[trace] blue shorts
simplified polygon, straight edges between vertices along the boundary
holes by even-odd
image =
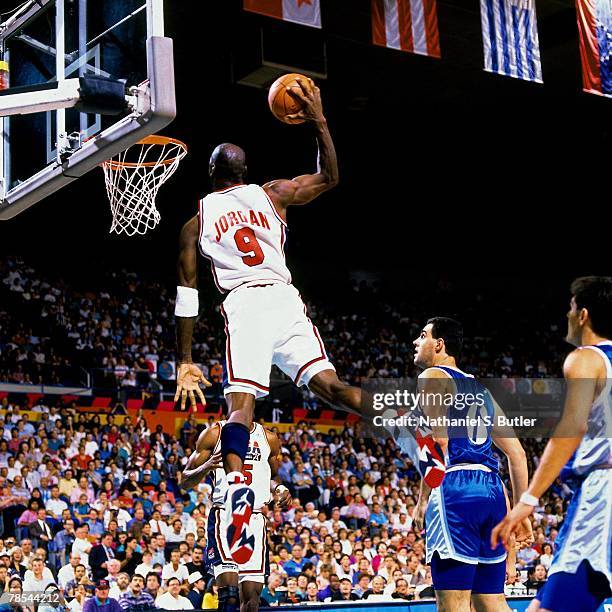
[[[506,572],[506,560],[495,563],[475,564],[469,564],[451,559],[441,559],[437,553],[432,557],[431,566],[433,583],[436,590],[468,590],[475,594],[499,594],[504,592],[504,588]]]
[[[541,608],[555,612],[593,612],[599,608],[605,599],[611,596],[610,584],[604,574],[593,570],[587,560],[581,562],[575,574],[564,572],[553,573],[535,597],[539,600]]]
[[[504,547],[500,543],[495,549],[491,549],[490,540],[492,528],[505,517],[507,510],[503,485],[498,473],[477,469],[461,469],[447,473],[441,486],[431,492],[425,520],[426,534],[427,560],[429,564],[436,551],[442,560],[449,559],[475,565],[484,564],[498,564],[506,559]]]

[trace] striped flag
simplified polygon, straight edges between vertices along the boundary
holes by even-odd
[[[535,82],[542,83],[542,75],[536,17],[534,0],[481,0],[481,15],[485,70],[501,75]]]
[[[320,0],[244,0],[243,6],[245,10],[261,14],[279,19],[312,27],[321,28],[321,23]]]
[[[583,75],[583,88],[584,92],[612,97],[612,7],[609,0],[577,0],[576,4],[580,42],[580,51]]]
[[[438,29],[436,0],[371,0],[373,44],[399,50],[438,58],[441,56]]]

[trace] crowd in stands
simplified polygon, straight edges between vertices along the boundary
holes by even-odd
[[[162,382],[175,358],[173,317],[175,288],[125,270],[107,271],[94,287],[78,288],[60,279],[44,278],[33,268],[17,258],[0,259],[0,325],[0,382],[60,384],[78,384],[83,371],[96,371],[95,382],[118,388],[146,388],[153,377]],[[395,295],[377,283],[354,282],[338,289],[333,301],[323,299],[308,302],[309,315],[317,325],[326,344],[327,351],[345,381],[360,385],[364,379],[415,376],[412,342],[424,323],[423,317],[439,311],[441,303],[453,313],[453,303],[465,303],[463,316],[475,323],[467,329],[462,365],[467,371],[482,376],[520,376],[539,377],[559,375],[562,356],[561,334],[555,323],[558,318],[549,312],[538,315],[538,303],[529,310],[530,324],[518,318],[510,340],[496,322],[513,309],[506,297],[494,294],[482,295],[466,290],[465,300],[461,295],[460,283],[453,289],[443,284],[434,291],[415,291],[413,295]],[[215,300],[202,300],[201,314],[194,336],[193,356],[211,382],[222,382],[225,345],[224,327]],[[315,401],[305,392],[303,401]]]
[[[206,568],[206,521],[212,489],[205,483],[188,492],[180,490],[181,469],[191,452],[198,429],[192,416],[177,437],[158,426],[151,432],[142,413],[135,422],[130,417],[77,413],[65,408],[40,406],[39,420],[29,420],[26,414],[4,401],[0,416],[0,591],[58,591],[72,612],[97,612],[101,601],[111,597],[115,609],[147,608],[184,609],[216,606],[216,592]],[[270,574],[261,599],[271,605],[309,601],[413,599],[432,597],[431,575],[425,559],[423,534],[413,530],[412,519],[418,488],[417,472],[392,439],[367,438],[360,423],[323,433],[304,421],[279,434],[282,442],[282,461],[277,479],[290,488],[294,499],[289,510],[269,509]],[[557,481],[533,517],[535,544],[518,554],[517,571],[508,588],[516,592],[537,589],[545,581],[551,553],[572,490]],[[542,441],[525,440],[532,470],[543,450]]]
[[[64,406],[39,403],[34,409],[36,420],[5,396],[0,403],[0,591],[27,592],[32,590],[59,593],[72,612],[95,612],[109,597],[114,611],[155,606],[165,609],[215,608],[217,591],[206,568],[206,523],[211,491],[206,483],[188,493],[180,488],[180,472],[192,450],[199,426],[191,416],[179,434],[147,426],[146,411],[134,421],[129,417],[82,413]],[[270,574],[261,601],[271,604],[345,600],[415,599],[432,597],[431,574],[425,560],[423,534],[413,530],[412,519],[419,486],[416,470],[393,441],[366,437],[360,423],[346,424],[343,430],[317,431],[311,423],[302,422],[281,433],[283,459],[277,479],[290,488],[294,501],[288,510],[269,509]],[[81,381],[74,365],[86,370],[101,368],[116,386],[146,387],[162,363],[174,361],[173,290],[125,271],[110,272],[97,289],[82,289],[58,279],[44,278],[18,258],[0,259],[0,382],[72,385]],[[432,297],[423,291],[406,302],[390,300],[384,289],[374,284],[356,283],[347,288],[348,299],[340,303],[309,302],[309,314],[319,327],[331,358],[346,381],[359,384],[372,377],[414,376],[412,342],[431,310]],[[523,329],[513,342],[495,342],[491,336],[468,334],[462,367],[480,376],[557,376],[562,359],[558,329],[550,323]],[[555,541],[572,492],[568,486],[556,481],[533,517],[535,544],[518,554],[517,567],[509,569],[508,593],[534,592],[545,582]],[[195,333],[194,358],[212,381],[221,381],[225,339],[215,304],[206,302]],[[524,440],[532,471],[543,451],[543,441]],[[489,315],[494,319],[507,306],[488,295]],[[476,296],[472,320],[482,297]],[[304,391],[306,406],[314,400]],[[438,299],[450,290],[441,286]]]

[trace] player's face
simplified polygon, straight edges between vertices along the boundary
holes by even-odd
[[[582,310],[578,308],[574,297],[572,297],[570,303],[570,309],[567,314],[568,324],[568,329],[566,339],[567,342],[575,346],[580,346],[581,342],[581,333],[580,318]]]
[[[434,364],[435,346],[437,341],[432,336],[432,332],[433,324],[428,324],[422,329],[420,335],[412,342],[415,348],[414,359],[415,365],[420,368],[425,369],[430,367]]]

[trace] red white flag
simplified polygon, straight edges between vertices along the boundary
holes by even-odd
[[[287,21],[318,28],[321,28],[320,0],[245,0],[243,5],[245,10],[258,13]]]
[[[372,12],[372,28],[374,44],[407,52],[441,58],[437,17],[436,0],[371,0]]]

